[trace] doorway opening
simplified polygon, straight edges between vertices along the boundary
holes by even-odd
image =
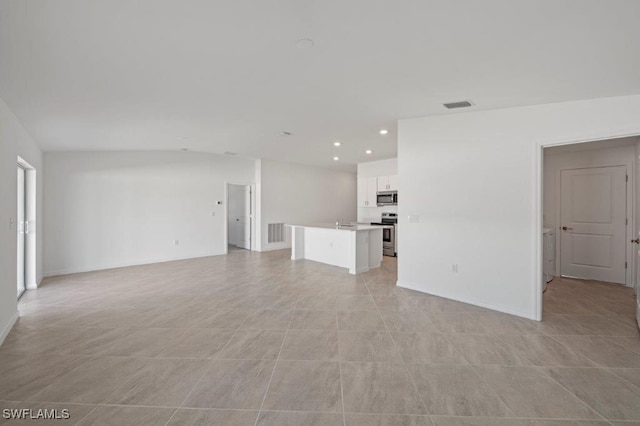
[[[638,156],[640,152],[640,137],[634,136],[556,146],[542,147],[542,234],[541,238],[542,290],[553,288],[552,294],[539,295],[541,313],[560,313],[563,308],[573,313],[580,312],[598,314],[605,312],[615,313],[616,305],[612,301],[619,293],[623,304],[626,296],[630,304],[628,309],[634,309],[638,302],[627,296],[633,293],[638,274],[638,232],[640,224],[637,212],[638,194]],[[559,300],[559,293],[567,300]],[[595,289],[587,290],[589,285]]]
[[[26,270],[25,264],[26,258],[26,237],[28,230],[28,222],[26,219],[26,171],[22,166],[18,165],[17,170],[17,255],[17,298],[19,299],[26,289],[26,278],[25,274]]]
[[[36,198],[36,170],[20,157],[17,157],[17,190],[15,227],[17,236],[16,253],[16,268],[17,298],[19,299],[27,289],[34,289],[37,287],[36,276],[36,240],[35,236]]]
[[[241,184],[227,183],[226,211],[227,221],[227,252],[235,250],[253,250],[253,243],[255,234],[254,217],[254,187],[250,184]]]

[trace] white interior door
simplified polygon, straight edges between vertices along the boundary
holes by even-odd
[[[17,297],[19,298],[25,290],[25,257],[27,224],[26,223],[26,189],[25,170],[21,167],[17,167],[17,218],[16,222],[17,226]]]
[[[627,176],[626,166],[615,166],[572,170],[562,170],[561,175],[561,219],[560,228],[561,274],[565,276],[625,284],[626,278]]]
[[[227,206],[228,228],[228,233],[227,233],[229,245],[237,246],[237,216],[236,212],[237,208],[237,189],[235,185],[229,184],[227,188],[228,188],[227,197]]]
[[[238,228],[237,235],[238,247],[245,249],[251,249],[251,188],[248,184],[241,189],[238,199],[242,201],[238,203]]]

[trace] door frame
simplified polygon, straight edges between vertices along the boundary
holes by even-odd
[[[37,233],[40,227],[36,221],[37,213],[37,207],[36,203],[37,197],[37,170],[21,157],[17,155],[17,166],[25,169],[25,213],[26,219],[29,223],[29,233],[25,239],[25,284],[26,290],[38,289],[38,283],[36,270],[37,244]],[[17,217],[17,210],[15,214]]]
[[[636,161],[630,161],[629,163],[621,164],[617,162],[605,163],[596,166],[582,167],[575,167],[559,168],[556,178],[556,210],[555,214],[556,218],[557,229],[555,230],[557,238],[555,240],[555,273],[562,276],[560,226],[561,222],[561,177],[563,171],[576,170],[584,170],[611,167],[625,167],[628,178],[625,190],[626,206],[626,218],[629,220],[626,226],[625,243],[625,259],[627,266],[625,273],[625,286],[634,287],[633,274],[634,269],[633,254],[633,246],[629,243],[633,238],[635,219],[635,202],[634,198],[635,190],[635,176],[633,164]]]
[[[535,178],[534,183],[534,191],[535,195],[533,216],[534,222],[533,232],[534,250],[534,277],[533,296],[535,317],[538,321],[542,321],[543,293],[543,243],[544,173],[544,148],[614,139],[633,137],[640,137],[640,128],[635,131],[615,134],[601,135],[579,139],[570,139],[538,140],[533,143],[532,151]],[[631,219],[632,223],[633,235],[637,235],[639,230],[636,222],[636,203],[638,199],[636,182],[632,182],[633,213]],[[638,292],[638,275],[637,271],[638,261],[638,256],[632,256],[632,283]],[[632,166],[634,173],[637,166],[637,157]]]
[[[225,180],[224,189],[224,207],[223,211],[224,229],[224,254],[228,254],[228,219],[229,213],[228,209],[229,205],[229,185],[246,186],[250,187],[251,194],[250,199],[251,199],[250,214],[250,246],[249,251],[256,251],[256,244],[255,240],[256,236],[256,187],[255,183],[232,181]]]
[[[17,264],[16,279],[18,283],[20,280],[19,273],[21,268],[22,276],[22,291],[17,296],[18,301],[23,296],[27,289],[27,251],[27,240],[28,234],[24,232],[25,225],[28,221],[27,204],[27,169],[18,162],[17,167],[17,173],[22,172],[22,186],[20,189],[20,179],[18,174],[17,190],[18,196],[16,200],[16,212],[22,211],[22,215],[18,214],[16,216],[16,232],[17,230],[16,247]],[[17,242],[22,238],[22,253],[20,253],[20,244]],[[19,268],[18,265],[21,257],[22,261],[22,264]],[[22,193],[22,197],[19,196],[20,192]]]

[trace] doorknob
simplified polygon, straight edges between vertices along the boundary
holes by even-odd
[[[573,229],[574,228],[570,228],[566,226],[562,226],[561,230],[562,229],[564,231],[569,231],[567,230],[572,231]]]
[[[636,244],[640,244],[640,238],[636,238],[636,239],[629,241],[632,243]]]

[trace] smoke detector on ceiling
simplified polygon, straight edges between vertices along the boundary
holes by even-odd
[[[447,103],[445,103],[442,105],[448,109],[466,108],[474,105],[471,101],[466,100],[464,101],[453,102]]]
[[[296,46],[300,49],[308,49],[312,47],[313,47],[314,43],[312,39],[308,38],[301,38],[303,39],[299,39],[296,43]]]

